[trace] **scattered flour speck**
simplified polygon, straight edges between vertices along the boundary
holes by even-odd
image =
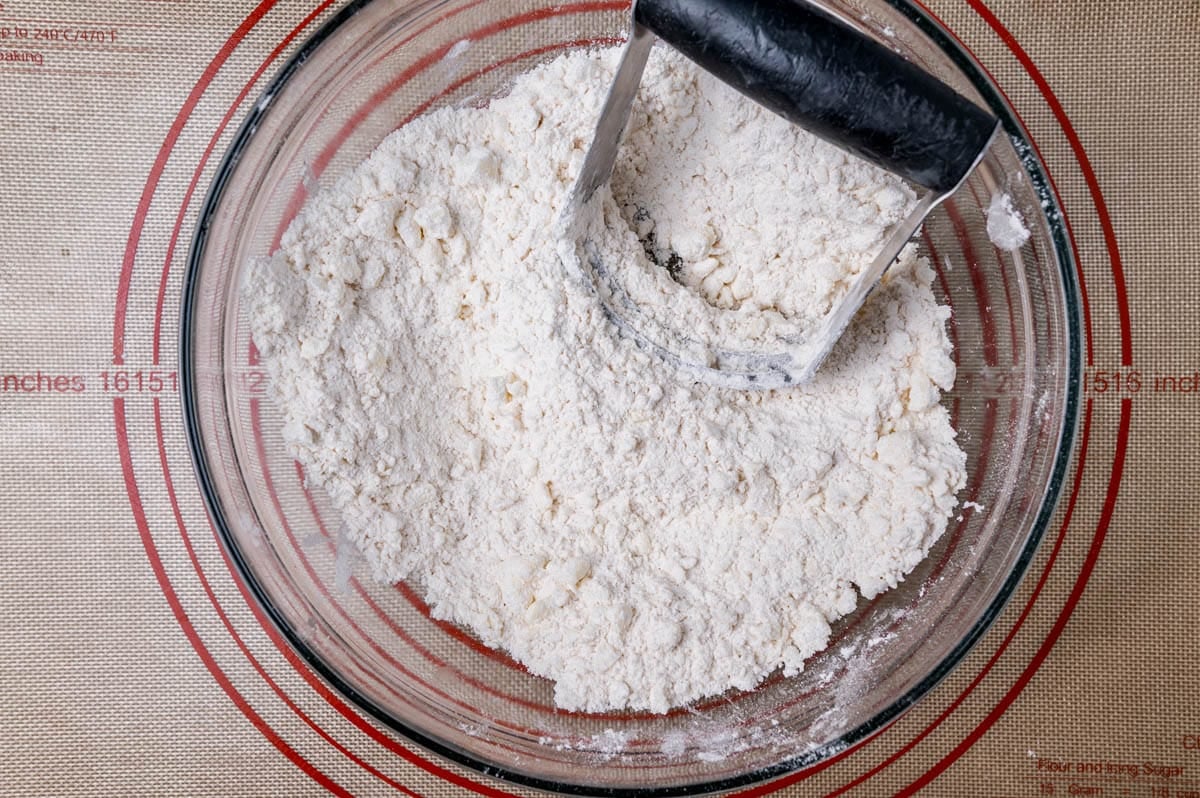
[[[986,212],[986,227],[990,241],[997,247],[1006,251],[1016,251],[1030,239],[1030,233],[1019,211],[1013,205],[1011,197],[1003,192],[993,195]]]

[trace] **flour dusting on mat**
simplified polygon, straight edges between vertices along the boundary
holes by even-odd
[[[247,278],[254,338],[265,358],[291,450],[343,515],[347,535],[362,549],[379,579],[419,584],[436,616],[457,623],[556,683],[556,703],[571,710],[643,709],[658,712],[733,688],[750,689],[776,669],[792,675],[829,642],[831,622],[903,579],[942,533],[964,478],[964,459],[939,396],[954,383],[955,369],[928,262],[909,251],[892,268],[814,381],[782,392],[735,392],[692,383],[615,333],[596,297],[558,256],[552,231],[578,173],[615,65],[616,50],[565,55],[518,78],[508,95],[480,108],[443,109],[418,118],[389,137],[359,168],[311,200],[285,234],[277,255]],[[672,303],[739,322],[807,323],[828,309],[912,196],[897,179],[844,155],[764,111],[669,51],[655,51],[606,207],[622,242],[635,242],[632,264]]]

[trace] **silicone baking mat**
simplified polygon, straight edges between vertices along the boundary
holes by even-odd
[[[251,608],[221,555],[192,477],[179,407],[175,341],[181,274],[197,206],[235,127],[275,68],[338,4],[283,0],[215,5],[183,0],[117,0],[105,4],[0,1],[0,698],[0,793],[18,795],[290,795],[313,794],[500,795],[523,791],[433,758],[364,718],[305,668]],[[898,722],[825,766],[750,790],[745,794],[994,796],[1091,795],[1181,798],[1200,795],[1200,498],[1200,340],[1195,331],[1200,295],[1200,54],[1200,3],[1195,0],[930,0],[929,8],[995,76],[1038,143],[1067,213],[1086,291],[1087,352],[1081,428],[1061,505],[1028,577],[992,629],[958,669]]]

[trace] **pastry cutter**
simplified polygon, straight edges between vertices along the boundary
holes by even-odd
[[[624,334],[687,375],[718,386],[739,389],[779,389],[811,380],[864,301],[931,211],[955,192],[984,156],[1001,126],[995,117],[847,21],[804,0],[634,0],[632,28],[588,152],[562,220],[560,233],[599,295],[606,313]],[[723,347],[719,341],[702,341],[686,330],[666,329],[633,301],[623,287],[619,268],[606,263],[586,231],[585,216],[599,188],[608,182],[650,51],[658,37],[748,97],[821,138],[918,186],[920,199],[910,213],[887,231],[884,247],[812,331],[793,337],[780,337],[761,352]]]

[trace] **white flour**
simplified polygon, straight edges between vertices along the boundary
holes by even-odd
[[[459,623],[556,683],[556,700],[563,708],[594,711],[624,707],[660,711],[733,688],[750,689],[777,667],[791,675],[828,642],[830,622],[903,579],[942,532],[964,477],[964,458],[938,397],[955,379],[942,309],[933,300],[930,265],[910,254],[895,265],[814,382],[785,392],[739,393],[690,384],[613,332],[595,297],[558,259],[551,231],[582,162],[615,62],[613,51],[565,56],[518,79],[510,94],[482,109],[447,109],[419,118],[390,137],[358,170],[310,202],[286,234],[277,257],[248,277],[254,336],[268,364],[290,447],[332,499],[381,580],[410,579],[422,588],[436,615]],[[870,257],[882,229],[911,199],[895,179],[846,158],[709,79],[676,55],[655,51],[613,187],[641,232],[699,294],[668,279],[639,252],[640,266],[675,303],[695,301],[701,312],[802,323],[820,315],[850,274]]]
[[[742,97],[682,57],[652,59],[642,84],[651,87],[634,107],[625,148],[616,163],[612,189],[626,224],[618,224],[617,206],[609,207],[606,232],[590,226],[588,237],[601,240],[609,262],[624,264],[620,277],[623,290],[638,304],[653,330],[680,332],[727,348],[767,352],[782,351],[778,338],[804,339],[884,245],[888,230],[915,204],[916,195],[899,179],[846,155]],[[650,335],[678,345],[677,335]],[[653,258],[639,256],[645,246]]]
[[[993,195],[986,211],[986,228],[990,241],[998,248],[1011,252],[1019,249],[1027,242],[1031,235],[1025,224],[1020,212],[1015,209],[1011,197],[1004,193],[998,193]]]

